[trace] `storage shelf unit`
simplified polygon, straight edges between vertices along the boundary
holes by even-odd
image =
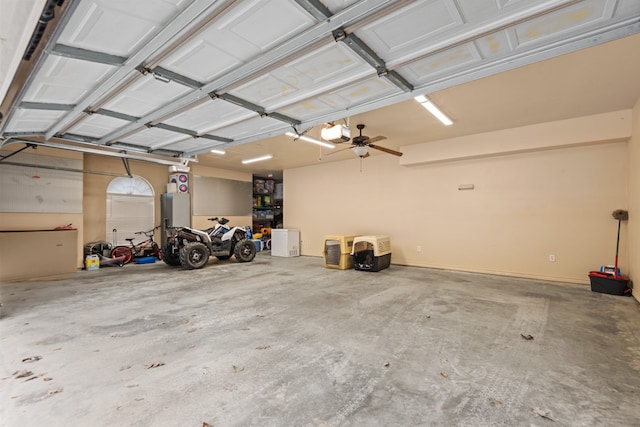
[[[282,183],[276,181],[272,179],[267,179],[258,177],[254,177],[253,186],[253,206],[252,215],[254,232],[259,232],[264,228],[275,228],[283,223],[282,204]]]

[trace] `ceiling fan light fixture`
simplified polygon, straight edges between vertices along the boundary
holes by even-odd
[[[327,142],[321,141],[317,139],[303,135],[298,134],[293,132],[286,132],[285,134],[294,138],[294,139],[298,139],[318,145],[322,146],[326,148],[331,148],[332,150],[336,146],[332,144]]]
[[[261,161],[268,160],[273,158],[273,155],[269,154],[267,155],[265,155],[258,157],[242,160],[242,164],[249,164]]]
[[[426,96],[421,95],[413,98],[418,102],[446,126],[449,126],[453,124],[452,120],[447,116],[434,104]]]
[[[366,156],[366,155],[368,152],[368,148],[365,146],[355,146],[351,148],[352,150],[357,156],[362,157]]]
[[[339,124],[337,125],[329,125],[321,130],[321,137],[325,140],[334,143],[340,143],[345,142],[350,140],[350,130],[348,126]]]

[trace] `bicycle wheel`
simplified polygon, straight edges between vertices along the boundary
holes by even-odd
[[[153,247],[154,251],[154,255],[158,260],[162,260],[163,259],[163,255],[162,250],[154,241]]]
[[[132,252],[130,248],[126,246],[117,246],[112,249],[111,254],[111,258],[116,258],[124,256],[123,263],[126,264],[131,262],[133,257]]]

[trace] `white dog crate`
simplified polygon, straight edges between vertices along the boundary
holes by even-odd
[[[271,256],[290,257],[296,257],[300,255],[300,234],[299,230],[291,229],[271,229]]]
[[[389,236],[375,235],[369,236],[360,236],[355,238],[353,242],[353,248],[351,254],[353,256],[354,266],[355,270],[372,271],[376,272],[389,267],[391,256],[391,248]]]

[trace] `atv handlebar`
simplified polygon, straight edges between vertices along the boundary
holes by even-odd
[[[213,217],[215,218],[208,218],[209,221],[216,221],[220,224],[223,225],[228,223],[229,221],[228,219],[223,217],[224,218]]]

